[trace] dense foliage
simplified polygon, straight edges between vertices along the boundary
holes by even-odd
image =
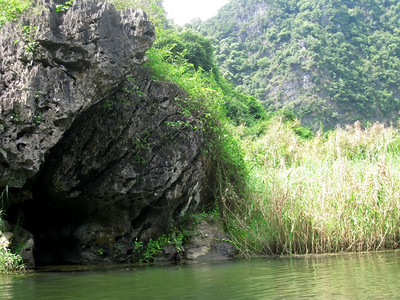
[[[172,52],[173,46],[160,42],[161,48],[155,47],[148,52],[150,63],[156,77],[175,82],[191,94],[184,107],[192,112],[200,112],[213,156],[219,192],[217,196],[227,230],[232,237],[234,243],[243,256],[258,254],[290,254],[372,250],[398,247],[400,240],[400,208],[397,202],[400,188],[400,175],[397,170],[400,135],[397,130],[376,124],[364,130],[360,124],[326,133],[320,130],[314,138],[310,130],[301,126],[294,114],[287,110],[277,112],[270,120],[264,112],[260,118],[242,122],[236,117],[231,121],[238,126],[234,128],[225,116],[235,110],[230,105],[235,97],[242,108],[254,117],[257,113],[251,110],[251,98],[235,91],[221,78],[216,79],[212,72],[205,72],[188,63],[187,50]]]
[[[206,140],[204,150],[210,160],[206,163],[209,167],[212,173],[215,178],[212,182],[216,184],[215,188],[221,193],[226,190],[227,185],[232,186],[234,191],[239,191],[245,189],[245,179],[247,175],[247,168],[244,162],[244,154],[240,146],[240,142],[234,137],[231,131],[231,127],[226,116],[225,106],[226,96],[224,90],[231,90],[230,86],[216,80],[213,72],[206,72],[201,68],[196,69],[194,65],[189,62],[185,57],[188,51],[173,53],[174,44],[166,43],[164,39],[169,40],[170,33],[165,32],[160,35],[155,47],[146,52],[149,59],[148,65],[152,70],[153,75],[155,78],[176,83],[189,94],[189,99],[176,99],[180,104],[182,108],[182,114],[193,115],[202,122],[202,128],[193,128],[193,130],[202,130]],[[254,117],[248,113],[249,122],[254,121]],[[258,109],[263,109],[259,104]]]
[[[32,0],[0,0],[0,29],[6,21],[13,21],[15,20],[32,5]]]
[[[332,128],[338,124],[348,124],[359,120],[364,122],[377,120],[396,123],[399,116],[400,106],[400,2],[392,0],[379,1],[375,0],[362,1],[304,0],[299,1],[287,0],[232,0],[229,4],[222,8],[217,16],[207,22],[191,24],[191,27],[212,38],[217,49],[216,56],[221,69],[221,74],[233,82],[242,90],[263,100],[269,111],[284,108],[294,110],[304,123],[318,129],[321,123],[327,128]]]
[[[25,267],[23,263],[22,258],[19,254],[15,254],[7,247],[0,245],[0,274],[11,274],[20,273],[25,271]]]
[[[288,121],[281,117],[270,120],[266,131],[259,139],[244,138],[243,143],[246,150],[246,160],[252,166],[248,184],[250,192],[245,199],[237,199],[228,216],[228,229],[242,255],[249,256],[256,254],[291,254],[320,253],[344,251],[361,251],[397,248],[400,243],[400,172],[398,166],[400,162],[400,131],[377,123],[363,130],[359,123],[324,134],[320,132],[316,137],[309,139],[300,138],[295,132],[296,121]]]
[[[171,45],[171,50],[175,55],[182,54],[184,59],[185,59],[194,66],[197,71],[200,67],[201,68],[206,71],[215,71],[216,69],[214,61],[214,50],[212,45],[210,41],[199,34],[189,30],[178,33],[172,32],[164,37],[165,38],[157,43],[157,47],[161,48],[167,45]]]

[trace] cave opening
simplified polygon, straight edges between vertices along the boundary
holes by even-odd
[[[32,188],[32,199],[27,201],[10,206],[7,210],[6,220],[13,224],[16,231],[21,227],[33,234],[35,243],[34,255],[36,266],[54,265],[75,264],[80,263],[80,246],[78,241],[74,236],[75,231],[82,223],[86,216],[84,210],[76,198],[70,199],[58,198],[49,194],[46,189],[46,185],[42,181],[38,181]]]

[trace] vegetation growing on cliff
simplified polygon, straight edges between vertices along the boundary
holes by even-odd
[[[26,10],[30,8],[32,4],[32,0],[0,0],[0,29],[4,23],[8,21],[13,21],[20,17]]]
[[[270,112],[281,108],[294,110],[303,123],[318,129],[322,122],[326,128],[333,128],[338,124],[348,124],[360,120],[363,124],[368,121],[397,122],[400,110],[399,86],[400,82],[400,33],[399,29],[400,5],[397,1],[341,1],[325,0],[321,1],[309,0],[296,1],[286,0],[251,0],[247,1],[233,0],[222,8],[217,16],[206,22],[191,24],[192,28],[198,30],[213,40],[216,48],[216,57],[221,70],[221,74],[233,82],[238,88],[262,100]]]
[[[241,148],[239,140],[233,136],[225,111],[225,102],[226,98],[223,87],[220,82],[216,80],[213,72],[206,72],[200,67],[197,68],[185,58],[187,51],[175,53],[172,50],[175,45],[163,43],[162,36],[159,41],[162,47],[154,47],[147,52],[149,60],[148,66],[151,67],[154,77],[159,79],[174,82],[184,89],[189,95],[189,99],[178,99],[182,104],[182,113],[194,115],[201,120],[203,132],[206,138],[206,145],[204,151],[209,154],[208,157],[212,160],[207,163],[214,172],[216,187],[220,195],[229,187],[238,192],[245,189],[245,179],[247,175],[247,168],[244,162],[244,153]],[[249,115],[249,121],[255,117]]]

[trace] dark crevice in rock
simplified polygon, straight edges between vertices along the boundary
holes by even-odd
[[[145,222],[148,213],[151,209],[151,207],[149,206],[147,206],[143,208],[139,214],[135,219],[131,221],[132,228],[136,230],[140,229],[141,231],[144,222]]]

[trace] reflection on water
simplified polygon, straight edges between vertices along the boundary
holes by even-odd
[[[199,299],[389,299],[400,298],[400,287],[399,283],[400,273],[400,251],[360,254],[346,254],[342,255],[262,259],[247,261],[221,262],[206,262],[172,266],[139,268],[135,270],[117,270],[98,272],[41,273],[25,277],[0,277],[0,299],[7,299]]]

